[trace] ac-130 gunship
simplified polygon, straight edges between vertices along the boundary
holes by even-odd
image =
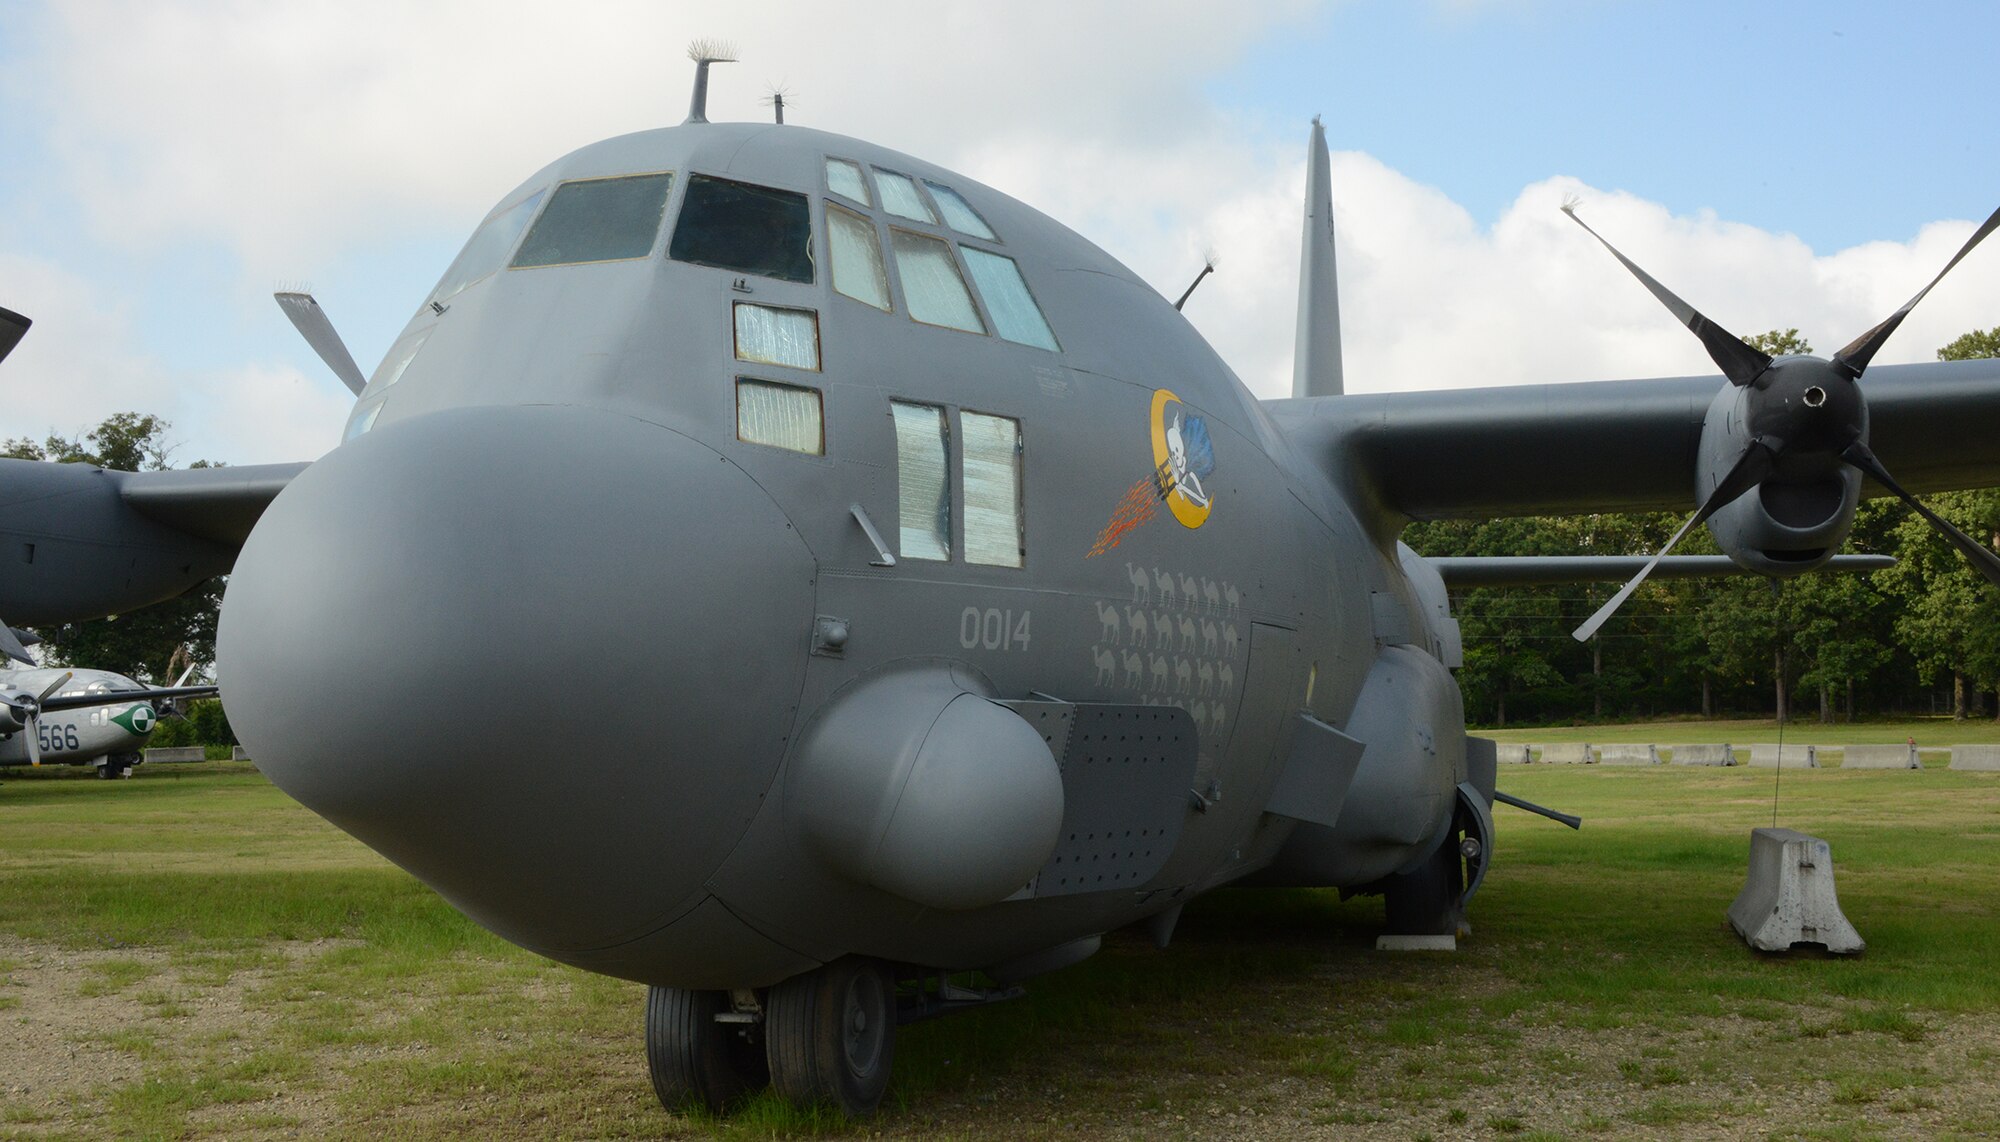
[[[699,93],[688,123],[597,142],[551,163],[500,200],[360,392],[342,444],[315,464],[131,474],[0,461],[0,540],[38,553],[0,578],[0,616],[41,623],[128,609],[229,569],[218,658],[230,720],[272,781],[509,940],[568,964],[649,984],[646,1051],[660,1096],[720,1104],[761,1085],[865,1113],[883,1096],[897,1021],[976,1003],[1090,954],[1105,931],[1143,921],[1164,944],[1185,901],[1224,884],[1318,885],[1385,894],[1391,931],[1451,938],[1492,851],[1493,753],[1465,733],[1446,583],[1626,577],[1644,560],[1426,561],[1397,540],[1409,520],[1699,506],[1735,565],[1784,576],[1834,560],[1860,495],[1999,483],[2000,363],[1882,367],[1857,388],[1882,326],[1834,358],[1762,359],[1646,278],[1708,343],[1727,375],[1394,395],[1341,395],[1325,141],[1312,132],[1295,400],[1257,401],[1166,299],[1083,237],[1003,193],[909,155],[800,126],[706,122]],[[1659,574],[1713,573],[1719,560],[1661,561]],[[529,657],[557,689],[522,691]]]

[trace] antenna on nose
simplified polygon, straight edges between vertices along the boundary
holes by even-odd
[[[687,123],[707,123],[706,107],[709,67],[712,63],[736,62],[735,46],[725,41],[698,39],[689,44],[688,55],[697,65],[696,73]]]

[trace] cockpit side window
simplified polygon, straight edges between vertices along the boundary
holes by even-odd
[[[481,224],[446,272],[428,302],[442,302],[452,297],[473,283],[501,269],[548,190],[543,187],[512,206],[494,214]]]
[[[951,253],[949,245],[940,239],[900,229],[891,229],[892,244],[910,315],[919,322],[983,334],[986,329]]]
[[[1043,314],[1031,293],[1017,265],[1012,259],[970,246],[960,245],[960,250],[968,270],[991,315],[998,334],[1005,339],[1058,352],[1059,346]]]
[[[644,258],[650,253],[659,230],[673,177],[671,172],[564,182],[558,186],[510,264],[512,269]]]
[[[875,168],[876,180],[882,196],[884,209],[890,214],[926,224],[935,224],[938,220],[913,181],[907,176]]]
[[[674,260],[807,284],[814,282],[809,206],[804,194],[702,175],[692,175],[669,249]]]
[[[828,232],[833,287],[837,292],[885,311],[891,309],[891,298],[877,231],[873,220],[828,202],[825,209]]]
[[[872,207],[873,203],[860,166],[853,161],[829,157],[825,161],[825,169],[827,188],[830,192],[841,195],[862,205]]]
[[[997,240],[996,236],[984,220],[963,197],[950,188],[926,179],[927,186],[949,226],[958,232],[989,240]]]

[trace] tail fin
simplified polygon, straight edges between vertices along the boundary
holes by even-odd
[[[1309,145],[1305,216],[1303,231],[1292,396],[1297,397],[1342,395],[1344,388],[1328,150],[1320,120],[1315,116]]]

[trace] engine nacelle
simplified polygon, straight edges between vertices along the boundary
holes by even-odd
[[[1853,524],[1863,480],[1859,471],[1843,462],[1836,447],[1814,448],[1811,441],[1788,441],[1774,474],[1712,514],[1706,525],[1721,551],[1740,566],[1773,577],[1788,577],[1818,568],[1839,551]],[[1779,358],[1755,386],[1724,385],[1708,409],[1702,430],[1695,484],[1695,502],[1704,502],[1761,432],[1751,410],[1784,409],[1794,404],[1844,412],[1849,424],[1858,421],[1865,443],[1868,414],[1855,384],[1824,369],[1787,370],[1788,363],[1821,364],[1811,358]]]

